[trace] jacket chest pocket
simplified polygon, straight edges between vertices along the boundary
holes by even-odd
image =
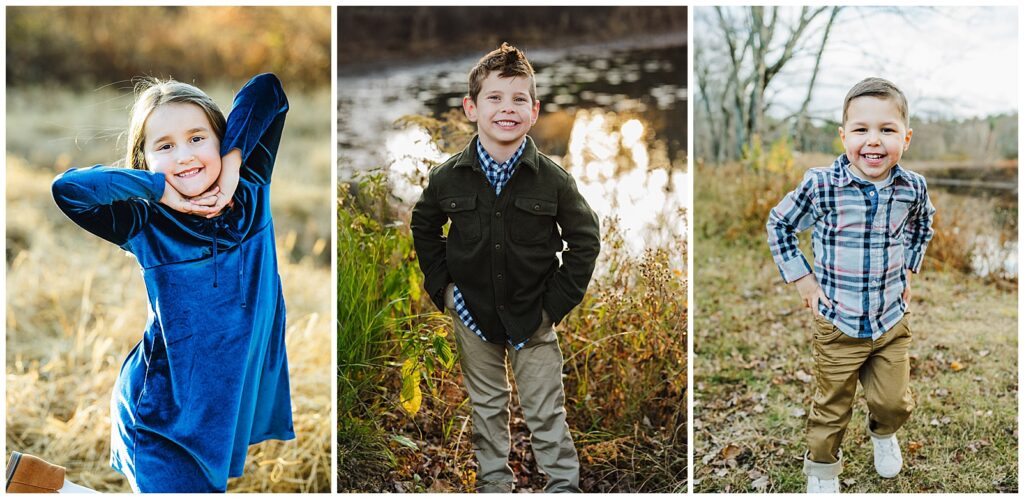
[[[518,197],[514,201],[514,217],[511,224],[511,237],[514,242],[529,244],[541,243],[547,241],[555,229],[555,217],[557,213],[557,203],[553,201],[531,198]]]
[[[476,195],[469,196],[450,197],[440,200],[440,207],[452,222],[449,232],[449,237],[454,237],[463,242],[473,242],[479,240],[481,236],[481,227],[479,215],[476,211]]]

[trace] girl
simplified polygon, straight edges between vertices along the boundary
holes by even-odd
[[[239,92],[227,121],[212,99],[196,87],[175,81],[159,82],[140,93],[132,109],[126,162],[130,169],[98,166],[69,170],[55,179],[52,188],[57,206],[79,226],[133,254],[139,262],[148,293],[149,319],[142,340],[129,354],[122,367],[112,395],[111,463],[137,492],[224,492],[229,478],[241,476],[248,446],[269,439],[294,439],[284,338],[285,308],[278,271],[269,190],[271,174],[289,104],[278,79],[270,73],[252,78]]]

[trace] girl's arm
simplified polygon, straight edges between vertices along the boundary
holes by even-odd
[[[265,73],[253,77],[237,94],[227,121],[225,133],[221,145],[221,155],[227,157],[235,150],[240,151],[241,165],[238,175],[254,183],[269,184],[285,120],[285,116],[289,108],[287,99],[279,80],[274,74]],[[235,186],[227,186],[233,194]],[[228,190],[222,185],[222,191]]]
[[[147,171],[99,166],[89,168],[71,169],[56,177],[52,184],[52,194],[57,205],[71,220],[86,230],[121,247],[146,225],[149,215],[149,203],[160,202],[168,190],[176,193],[173,188],[167,187],[164,175]]]

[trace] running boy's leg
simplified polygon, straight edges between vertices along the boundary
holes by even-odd
[[[815,379],[817,387],[812,402],[812,407],[807,424],[807,442],[810,460],[819,463],[834,463],[838,461],[838,452],[850,419],[860,369],[871,352],[871,340],[850,337],[822,317],[815,316],[816,325],[813,343],[815,363]]]
[[[563,360],[555,331],[548,322],[534,334],[524,348],[518,351],[511,349],[509,354],[526,422],[531,432],[531,445],[538,465],[549,477],[545,492],[579,492],[579,463],[577,453],[566,420],[564,389],[561,376]]]
[[[909,349],[911,341],[911,332],[909,326],[909,318],[905,315],[899,323],[880,337],[875,343],[874,351],[861,370],[860,381],[863,386],[869,411],[869,431],[877,436],[887,436],[896,432],[908,419],[915,406],[909,385],[910,377]]]
[[[509,429],[511,390],[507,376],[505,359],[506,353],[505,347],[484,341],[466,327],[453,311],[449,315],[453,318],[455,335],[459,351],[463,380],[471,402],[473,418],[473,439],[475,453],[478,463],[477,488],[478,492],[511,492],[514,479],[513,473],[507,462],[510,449],[510,438]]]

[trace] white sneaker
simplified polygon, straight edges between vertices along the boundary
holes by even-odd
[[[838,461],[835,463],[821,463],[810,460],[808,453],[805,453],[803,471],[807,478],[807,493],[840,493],[839,477],[843,468],[843,459],[842,450],[838,451]]]
[[[834,477],[831,479],[823,479],[816,476],[807,475],[807,493],[838,493],[840,492],[838,476]]]
[[[891,478],[896,476],[902,469],[903,461],[899,444],[895,434],[884,437],[871,436],[874,450],[874,465],[878,474],[884,478]]]

